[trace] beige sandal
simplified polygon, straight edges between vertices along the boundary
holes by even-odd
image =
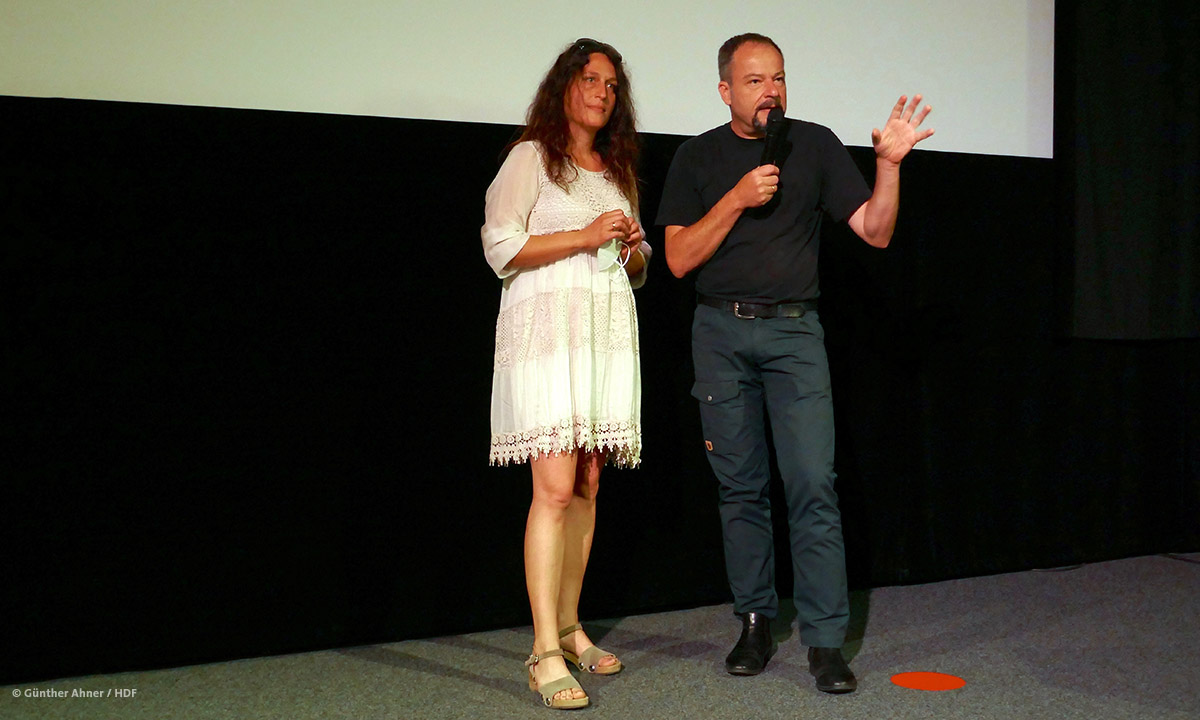
[[[618,673],[623,669],[623,665],[617,656],[594,645],[577,655],[570,651],[563,650],[563,657],[569,662],[574,664],[582,670],[597,675],[609,675]],[[578,630],[582,630],[581,624],[576,624],[560,630],[559,635],[560,639],[564,638]],[[600,661],[607,657],[612,657],[616,662],[606,665],[601,665]]]
[[[531,654],[525,663],[529,671],[529,688],[541,695],[544,704],[548,707],[556,709],[574,709],[586,707],[590,701],[589,697],[576,698],[572,697],[562,698],[555,698],[556,693],[569,689],[583,689],[575,678],[571,675],[551,681],[542,686],[538,684],[533,672],[533,667],[545,658],[565,655],[561,649],[555,649],[539,654]]]

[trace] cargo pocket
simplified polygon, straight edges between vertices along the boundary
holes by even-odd
[[[734,398],[739,394],[739,383],[735,380],[730,381],[712,382],[704,382],[698,381],[694,383],[691,393],[694,398],[704,405],[711,405],[721,403]]]
[[[700,415],[705,448],[710,454],[710,461],[714,452],[723,453],[729,444],[726,435],[739,426],[743,411],[738,380],[717,382],[696,382],[693,386],[691,393],[699,402]]]

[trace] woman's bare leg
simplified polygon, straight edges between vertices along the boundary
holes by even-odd
[[[564,628],[578,623],[578,607],[582,586],[594,535],[596,512],[596,499],[601,471],[607,459],[607,453],[602,451],[579,452],[571,501],[566,513],[565,540],[561,580],[558,603],[558,628]],[[562,646],[577,654],[582,652],[594,644],[582,630],[561,639]],[[599,664],[604,665],[616,664],[617,660],[607,656]]]
[[[530,462],[533,484],[533,496],[527,522],[524,547],[526,580],[533,618],[534,632],[533,653],[538,654],[561,647],[558,636],[558,601],[561,591],[569,510],[574,497],[577,453],[539,456]],[[533,671],[539,685],[565,676],[570,673],[562,657],[550,657],[533,667]],[[559,698],[581,698],[587,695],[580,690],[568,689],[555,694]]]

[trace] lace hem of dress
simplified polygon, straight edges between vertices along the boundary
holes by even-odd
[[[570,420],[564,420],[556,426],[541,427],[524,432],[493,435],[491,443],[490,465],[520,464],[542,455],[555,455],[579,449],[589,452],[597,449],[609,451],[608,463],[619,467],[635,467],[640,464],[641,436],[639,425],[626,421],[599,421],[577,416]]]

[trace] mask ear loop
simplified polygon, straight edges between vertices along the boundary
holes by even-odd
[[[626,251],[623,259],[620,250],[618,252],[618,256],[616,260],[618,264],[621,268],[625,268],[632,254],[632,252],[629,247],[624,241],[620,241],[619,243]]]

